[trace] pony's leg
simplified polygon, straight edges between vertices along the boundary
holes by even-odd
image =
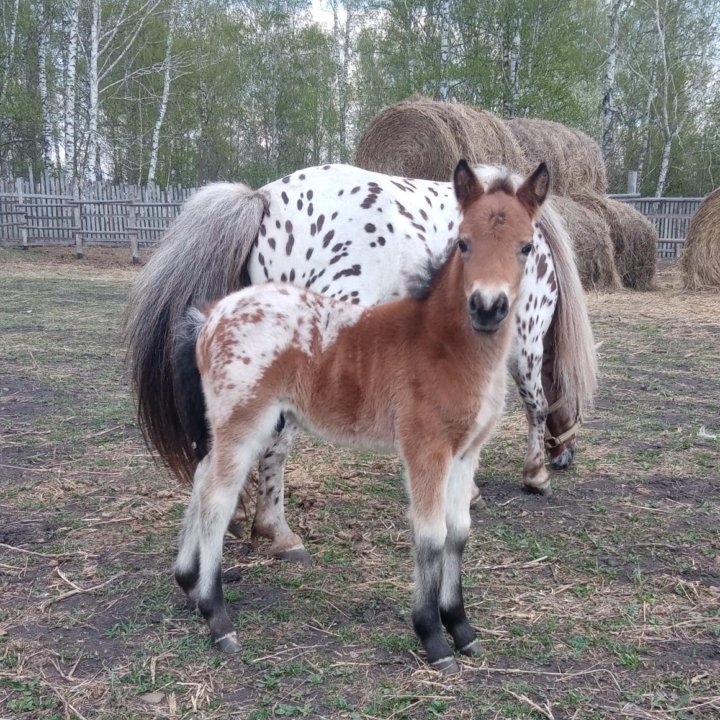
[[[446,489],[452,462],[450,452],[434,452],[429,448],[424,448],[411,455],[404,453],[407,465],[409,490],[411,505],[410,511],[414,536],[414,551],[415,561],[413,606],[412,617],[414,629],[426,653],[429,665],[442,672],[458,672],[458,667],[444,633],[440,615],[440,596],[443,572],[445,543],[447,535],[445,520]]]
[[[446,518],[447,534],[444,550],[443,567],[439,606],[442,623],[452,636],[456,649],[466,655],[474,655],[480,653],[481,647],[475,632],[468,622],[464,606],[461,571],[461,562],[471,523],[470,510],[472,491],[474,484],[473,476],[477,463],[476,451],[471,456],[457,459],[453,465],[447,488]]]
[[[548,404],[543,390],[542,379],[543,346],[541,332],[539,338],[531,340],[527,336],[521,340],[522,332],[520,325],[520,316],[517,317],[516,338],[509,364],[510,371],[518,387],[520,396],[524,404],[528,423],[528,443],[523,470],[523,484],[528,491],[547,495],[551,494],[549,474],[545,467],[544,434]]]
[[[554,356],[552,348],[546,348],[543,364],[542,380],[549,406],[546,424],[549,437],[561,440],[552,447],[546,446],[549,458],[550,466],[557,469],[568,468],[574,459],[576,442],[576,431],[578,427],[578,415],[575,398],[561,397],[553,382],[553,376]],[[575,403],[575,407],[571,406]]]
[[[284,424],[279,423],[270,446],[263,454],[259,462],[258,489],[256,511],[252,531],[252,539],[256,540],[261,537],[271,540],[270,554],[279,559],[298,562],[309,566],[312,562],[311,557],[304,547],[301,538],[290,529],[286,521],[284,510],[284,470],[298,427],[291,415],[285,414]]]

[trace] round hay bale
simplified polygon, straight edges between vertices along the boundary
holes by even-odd
[[[591,209],[584,207],[570,198],[562,196],[554,196],[552,202],[565,223],[574,246],[576,261],[583,288],[587,290],[602,290],[617,289],[622,285],[615,265],[613,248],[608,224],[604,218]]]
[[[591,192],[581,192],[572,194],[572,199],[600,216],[607,222],[614,251],[615,264],[622,283],[626,287],[638,290],[647,290],[652,289],[655,274],[658,238],[656,229],[641,213],[628,204]]]
[[[688,289],[699,289],[707,287],[720,287],[720,187],[709,194],[703,201],[691,220],[685,242],[681,261],[684,286]]]
[[[442,103],[424,99],[416,99],[387,107],[373,119],[358,144],[354,162],[358,167],[388,174],[442,181],[449,180],[459,159],[464,158],[470,162],[503,165],[516,172],[524,172],[526,166],[521,152],[512,135],[498,118],[482,109],[454,103]]]
[[[604,194],[608,187],[606,170],[599,145],[586,134],[557,122],[530,118],[513,118],[504,122],[517,141],[528,164],[526,171],[543,161],[547,163],[550,171],[552,192],[563,195],[582,190],[589,190]]]

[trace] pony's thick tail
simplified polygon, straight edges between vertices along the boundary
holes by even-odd
[[[201,189],[188,202],[168,230],[162,243],[141,273],[131,292],[124,333],[131,386],[136,397],[138,420],[147,444],[177,476],[191,482],[196,465],[206,450],[206,444],[198,444],[198,437],[208,437],[194,431],[189,435],[179,409],[174,378],[175,346],[186,312],[191,307],[202,307],[246,285],[246,262],[268,206],[268,197],[261,191],[254,191],[242,184],[216,183]],[[205,422],[204,412],[195,422]]]
[[[552,204],[552,200],[548,200],[542,207],[539,224],[551,247],[559,293],[558,303],[548,339],[553,346],[553,382],[557,391],[557,396],[570,405],[576,405],[581,417],[592,408],[597,387],[597,360],[594,340],[585,297],[577,267],[571,239],[560,216]]]

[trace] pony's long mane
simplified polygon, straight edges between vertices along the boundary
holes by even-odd
[[[149,450],[157,452],[168,467],[179,476],[191,482],[203,438],[184,424],[178,411],[173,383],[173,356],[176,330],[189,306],[201,307],[241,287],[244,267],[268,203],[266,195],[238,183],[214,183],[193,195],[166,233],[164,240],[141,273],[130,295],[124,333],[131,386],[137,398],[138,421]]]
[[[592,330],[587,312],[578,312],[579,308],[586,308],[585,296],[577,269],[572,241],[550,196],[542,206],[538,219],[539,228],[550,246],[558,287],[558,302],[550,330],[544,344],[553,349],[554,379],[557,395],[570,405],[576,404],[581,416],[592,408],[597,387],[597,361]],[[474,169],[487,189],[505,182],[509,178],[515,191],[522,182],[522,177],[508,172],[505,168],[478,164]]]
[[[597,360],[592,330],[587,312],[578,312],[578,308],[586,308],[586,300],[578,272],[571,239],[550,197],[544,204],[538,220],[540,229],[548,242],[552,251],[559,292],[555,315],[549,332],[545,339],[546,347],[552,346],[554,355],[554,383],[558,391],[557,396],[564,399],[568,405],[575,401],[581,417],[593,407],[597,384]]]

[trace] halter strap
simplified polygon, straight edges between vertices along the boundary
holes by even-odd
[[[569,429],[557,436],[552,436],[546,424],[544,439],[544,444],[546,449],[551,450],[560,446],[576,434],[582,424],[582,419],[578,413],[576,421]],[[560,397],[548,408],[547,413],[548,415],[560,409],[564,404],[564,398]]]

